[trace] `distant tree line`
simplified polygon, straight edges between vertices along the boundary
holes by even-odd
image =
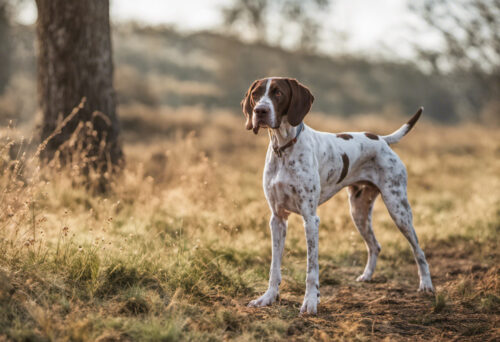
[[[429,62],[432,68],[432,73],[450,75],[455,79],[455,87],[463,87],[472,81],[476,84],[475,88],[463,93],[465,95],[457,100],[470,111],[484,107],[475,113],[478,119],[482,113],[485,120],[500,122],[500,0],[427,0],[420,2],[412,2],[409,7],[422,17],[435,32],[439,33],[445,45],[438,50],[416,48],[420,58]]]
[[[317,49],[319,42],[319,35],[324,23],[319,17],[320,13],[325,12],[328,8],[330,4],[330,0],[233,0],[230,4],[222,8],[225,26],[231,31],[240,36],[244,36],[250,34],[255,41],[262,43],[272,44],[274,40],[284,40],[293,36],[291,43],[297,48],[312,51]]]

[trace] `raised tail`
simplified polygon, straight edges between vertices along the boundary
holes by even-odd
[[[422,113],[424,108],[420,107],[418,111],[413,115],[411,119],[397,130],[391,134],[390,135],[382,136],[380,137],[384,140],[390,145],[399,142],[401,139],[403,137],[411,130],[420,117]]]

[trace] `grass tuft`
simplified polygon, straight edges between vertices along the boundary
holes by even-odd
[[[446,293],[442,292],[437,292],[435,295],[433,303],[433,312],[435,313],[439,313],[445,309],[446,305]]]
[[[147,299],[144,289],[139,287],[131,287],[123,293],[122,297],[123,297],[122,301],[124,302],[121,313],[126,313],[134,315],[147,314],[150,310],[150,304]]]

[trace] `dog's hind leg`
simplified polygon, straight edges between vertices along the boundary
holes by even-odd
[[[347,188],[349,197],[351,217],[357,229],[363,238],[365,242],[368,254],[367,263],[363,273],[355,280],[360,281],[367,281],[371,280],[373,273],[375,269],[378,256],[381,248],[374,234],[372,226],[372,211],[375,200],[379,193],[379,189],[370,184],[354,184]]]
[[[395,170],[399,169],[400,172],[395,172],[391,174],[380,189],[384,202],[393,220],[398,228],[409,242],[412,248],[415,260],[417,264],[420,281],[419,291],[432,292],[434,291],[432,283],[428,264],[426,260],[425,255],[419,244],[413,225],[412,211],[407,198],[407,176],[405,168],[402,164],[395,163]]]

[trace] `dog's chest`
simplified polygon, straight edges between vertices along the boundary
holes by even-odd
[[[268,155],[264,172],[264,191],[269,202],[273,209],[277,212],[284,210],[297,213],[300,212],[305,203],[312,201],[319,195],[320,189],[319,174],[315,172],[314,161],[310,154],[302,153],[297,153],[290,156],[278,157],[271,151]]]

